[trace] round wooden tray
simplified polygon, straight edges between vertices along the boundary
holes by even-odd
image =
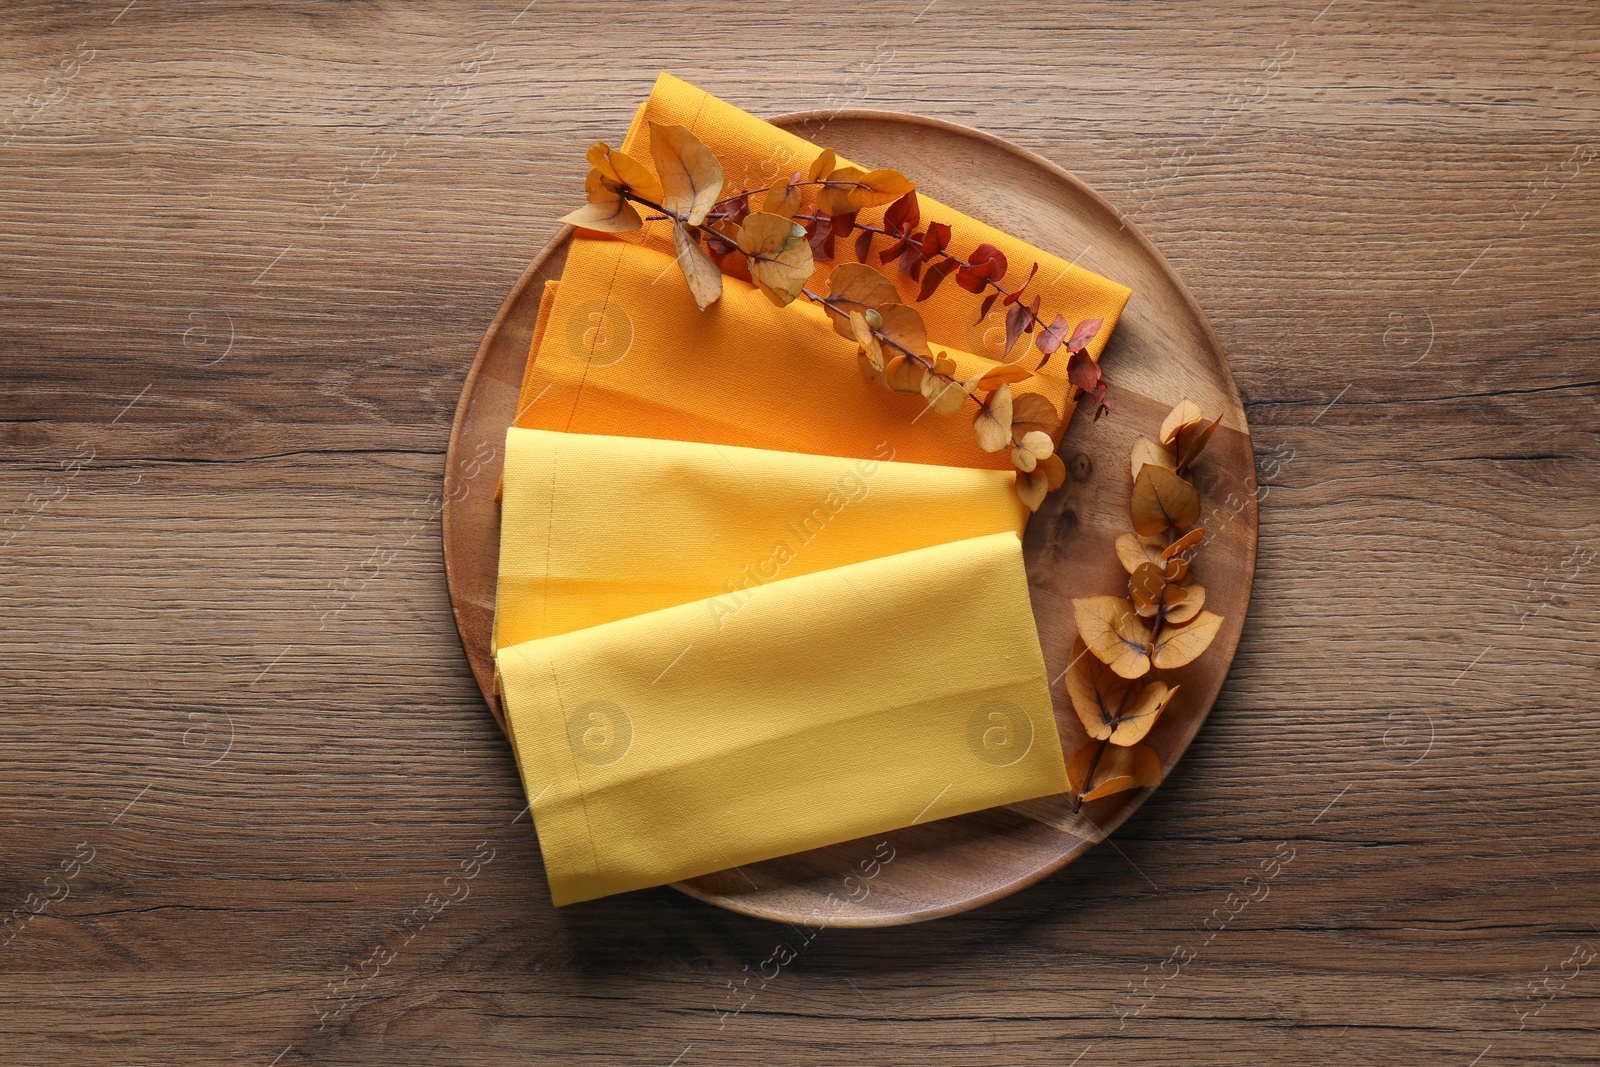
[[[1226,617],[1220,635],[1198,662],[1163,676],[1183,690],[1147,738],[1170,773],[1209,712],[1235,653],[1250,595],[1257,527],[1254,463],[1244,412],[1224,354],[1201,311],[1161,253],[1109,203],[1060,167],[995,137],[947,122],[889,112],[798,113],[773,120],[775,125],[836,149],[842,156],[898,168],[942,202],[1133,288],[1133,296],[1103,357],[1116,413],[1093,424],[1080,411],[1060,444],[1070,479],[1031,519],[1024,537],[1024,553],[1063,746],[1069,754],[1086,740],[1061,681],[1077,636],[1070,600],[1076,596],[1126,592],[1126,577],[1113,551],[1115,537],[1129,528],[1130,448],[1139,436],[1154,437],[1169,406],[1186,396],[1223,422],[1195,472],[1210,537],[1194,564],[1210,609]],[[1150,793],[1140,790],[1091,802],[1079,813],[1065,797],[1052,797],[908,827],[877,838],[849,842],[681,882],[675,888],[710,903],[773,921],[836,926],[883,926],[925,920],[975,907],[1028,886],[1080,855],[1126,819]],[[448,445],[442,525],[447,582],[464,648],[493,714],[505,726],[493,691],[490,640],[500,523],[495,491],[544,283],[561,275],[571,229],[559,233],[522,274],[486,332],[465,383]]]

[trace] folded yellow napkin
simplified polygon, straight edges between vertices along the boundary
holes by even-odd
[[[556,905],[659,884],[1069,788],[1021,557],[1022,510],[1005,454],[979,451],[965,420],[923,413],[924,402],[869,383],[821,310],[802,301],[779,309],[749,283],[727,277],[722,299],[701,313],[678,273],[664,225],[621,236],[575,233],[560,283],[547,283],[507,452],[494,641],[499,688]],[[646,120],[686,125],[722,159],[730,193],[805,169],[820,149],[663,74],[623,146],[649,166]],[[995,243],[1022,272],[1036,260],[1044,311],[1106,320],[1089,351],[1098,356],[1129,291],[922,197],[923,218],[951,223],[953,252]],[[973,324],[978,298],[949,286],[920,307],[933,340],[969,375],[993,365]],[[1072,395],[1062,358],[1018,389],[1046,394],[1066,419]],[[909,303],[915,283],[896,279]]]
[[[750,284],[728,277],[720,300],[701,312],[677,269],[668,224],[648,221],[643,229],[622,235],[575,232],[559,286],[548,290],[519,403],[516,425],[556,430],[679,439],[846,456],[869,456],[889,437],[902,461],[1008,469],[1007,453],[984,453],[974,443],[965,417],[924,416],[925,400],[877,387],[860,377],[854,344],[835,333],[824,311],[803,298],[781,309]],[[807,168],[822,149],[664,73],[634,119],[622,149],[650,167],[649,121],[685,125],[719,157],[725,173],[724,195],[763,186]],[[1035,261],[1041,266],[1028,292],[1042,296],[1041,314],[1104,320],[1087,351],[1098,358],[1130,294],[1128,289],[919,194],[922,218],[951,225],[950,251],[964,256],[984,242],[1003,250],[1011,265],[1007,286],[1018,286]],[[947,282],[930,300],[916,305],[927,324],[930,343],[954,358],[963,377],[994,366],[1003,333],[996,320],[974,328],[980,298]],[[1043,393],[1063,417],[1052,433],[1058,440],[1074,393],[1066,378],[1067,359],[1062,355],[1013,391]],[[910,304],[920,286],[890,266],[886,271]],[[824,292],[833,264],[820,262],[811,288]],[[1009,359],[1038,359],[1020,343]],[[854,261],[846,239],[837,250],[841,261]],[[882,210],[862,211],[861,221],[878,221]]]
[[[508,433],[496,659],[515,754],[528,793],[554,902],[561,904],[672,881],[924,821],[1061,791],[1068,787],[1020,554],[1021,510],[1004,472],[830,457],[694,443],[514,429]]]

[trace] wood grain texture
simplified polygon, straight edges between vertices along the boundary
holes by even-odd
[[[418,3],[23,3],[0,13],[1,444],[0,830],[0,942],[0,1049],[17,1064],[824,1064],[1563,1063],[1600,1063],[1600,920],[1594,690],[1600,558],[1597,58],[1600,14],[1587,3],[971,4],[650,5]],[[1106,845],[1016,897],[926,927],[824,931],[733,1015],[734,992],[792,932],[659,889],[552,911],[513,768],[460,653],[441,576],[438,515],[445,432],[482,328],[581,183],[584,146],[618,134],[662,67],[760,115],[838,106],[917,111],[1000,134],[1074,172],[1132,216],[1175,265],[1216,327],[1246,401],[1263,492],[1256,590],[1237,660],[1212,716],[1172,778]]]

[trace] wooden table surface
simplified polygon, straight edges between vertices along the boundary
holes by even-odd
[[[57,2],[12,2],[0,15],[0,605],[0,1057],[8,1064],[1301,1064],[1600,1064],[1600,814],[1595,635],[1600,596],[1598,8],[1587,3],[959,3],[952,1],[670,4]],[[473,684],[450,617],[437,536],[443,451],[466,366],[494,310],[580,188],[587,144],[620,135],[661,68],[759,114],[860,106],[920,112],[993,131],[1074,171],[1133,217],[1171,259],[1211,318],[1247,400],[1262,487],[1258,585],[1237,660],[1210,722],[1169,781],[1115,837],[1066,870],[1001,903],[925,926],[821,933],[782,969],[769,962],[791,931],[657,889],[553,911],[512,761]]]

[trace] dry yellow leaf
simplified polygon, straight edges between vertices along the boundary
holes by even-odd
[[[1020,501],[1032,512],[1036,512],[1042,504],[1048,493],[1048,487],[1044,475],[1036,469],[1030,472],[1016,471],[1015,491]]]
[[[1130,533],[1125,533],[1118,537],[1115,544],[1118,557],[1125,569],[1131,574],[1144,562],[1160,562],[1164,538],[1154,537],[1143,537]]]
[[[1039,459],[1035,474],[1044,474],[1048,490],[1052,492],[1061,488],[1066,478],[1066,470],[1064,461],[1057,455],[1053,453]]]
[[[1139,608],[1160,603],[1164,590],[1167,585],[1162,573],[1162,566],[1157,562],[1142,562],[1131,572],[1128,585],[1130,599]]]
[[[1013,406],[1013,432],[1021,436],[1036,430],[1052,436],[1059,427],[1060,416],[1050,400],[1041,394],[1028,392],[1015,395]]]
[[[673,238],[678,264],[701,311],[720,297],[722,289],[722,276],[720,270],[701,246],[682,224],[674,221],[673,226]]]
[[[896,355],[887,364],[885,374],[886,384],[896,392],[909,393],[920,393],[927,372],[924,365],[903,355]]]
[[[1132,453],[1131,474],[1136,477],[1143,466],[1148,463],[1175,470],[1176,462],[1170,453],[1160,445],[1146,438],[1140,437],[1133,446]]]
[[[778,306],[786,306],[798,296],[814,271],[813,253],[803,226],[784,216],[762,211],[751,213],[744,221],[738,237],[739,248],[748,258],[752,281]]]
[[[1131,501],[1131,514],[1135,531],[1141,535],[1152,536],[1170,529],[1184,529],[1198,521],[1200,514],[1200,500],[1195,488],[1172,471],[1154,464],[1144,464],[1134,480]]]
[[[643,199],[655,203],[661,203],[663,193],[661,184],[651,172],[638,160],[620,151],[613,151],[604,141],[594,145],[588,150],[587,159],[614,190],[628,189]]]
[[[1142,744],[1124,747],[1101,741],[1091,743],[1076,751],[1068,763],[1068,778],[1073,790],[1083,802],[1142,787],[1153,788],[1161,783],[1162,771],[1159,756],[1148,746]]]
[[[801,205],[801,192],[799,188],[790,184],[786,178],[773,184],[763,199],[760,211],[788,218],[792,217]]]
[[[1033,454],[1035,458],[1041,459],[1052,454],[1056,448],[1048,433],[1037,430],[1029,430],[1021,434],[1018,439],[1022,448]],[[1015,399],[1013,405],[1013,431],[1016,432],[1015,413]]]
[[[854,179],[858,185],[849,190],[848,196],[851,207],[856,210],[890,204],[913,189],[915,185],[898,171],[885,168],[872,170]]]
[[[818,190],[817,205],[819,210],[829,215],[848,214],[858,209],[851,202],[850,195],[854,187],[853,183],[864,176],[864,172],[855,167],[844,167],[833,170],[825,179],[829,184],[823,186]]]
[[[1080,636],[1087,647],[1116,673],[1125,678],[1138,678],[1149,672],[1152,663],[1149,657],[1150,627],[1136,614],[1133,604],[1122,598],[1111,595],[1073,599],[1074,614]]]
[[[817,201],[820,210],[831,215],[847,214],[865,208],[889,204],[914,188],[913,184],[896,170],[879,169],[868,172],[852,167],[844,167],[833,171],[826,179],[829,184],[820,189]]]
[[[1158,669],[1174,669],[1190,663],[1203,653],[1215,637],[1223,620],[1221,616],[1202,610],[1189,622],[1183,625],[1163,629],[1156,641],[1152,661]]]
[[[873,322],[881,324],[881,317],[878,312],[870,309],[864,312],[851,310],[848,314],[853,337],[861,348],[864,357],[870,363],[874,370],[881,373],[885,367],[884,354],[878,337],[873,328]]]
[[[1067,673],[1066,686],[1075,710],[1088,735],[1098,740],[1109,740],[1113,745],[1130,746],[1142,741],[1178,690],[1157,679],[1141,684],[1121,678],[1095,657],[1086,654],[1081,640],[1074,651],[1074,659]]]
[[[1033,471],[1017,473],[1017,495],[1028,506],[1030,511],[1037,511],[1047,494],[1058,489],[1064,484],[1066,472],[1064,463],[1059,456],[1052,453],[1036,461]]]
[[[1001,384],[974,416],[974,434],[979,447],[987,452],[995,452],[1007,447],[1011,443],[1012,396],[1009,384]]]
[[[866,311],[887,304],[898,303],[900,298],[894,284],[881,273],[864,263],[845,263],[835,267],[829,276],[829,300],[847,314],[853,310]],[[835,331],[848,338],[853,336],[847,321],[830,314]]]
[[[836,153],[830,148],[826,148],[815,158],[808,171],[808,180],[814,182],[822,180],[832,173],[836,165]]]
[[[1205,448],[1221,421],[1221,415],[1209,424],[1197,424],[1180,429],[1175,440],[1175,453],[1177,457],[1177,469],[1186,470]]]
[[[586,181],[587,204],[561,218],[561,222],[599,232],[621,233],[637,229],[643,225],[643,220],[634,207],[614,189],[607,185],[605,176],[597,169],[591,168]]]
[[[1198,545],[1204,538],[1206,531],[1202,528],[1195,528],[1176,540],[1161,552],[1161,560],[1167,560],[1187,552]]]
[[[1169,412],[1162,425],[1159,435],[1160,444],[1171,448],[1180,430],[1203,421],[1204,415],[1200,408],[1190,400],[1184,399]]]
[[[938,414],[948,415],[956,413],[963,407],[970,392],[970,383],[960,383],[949,380],[947,370],[942,378],[936,374],[930,374],[923,380],[922,391],[930,405]]]
[[[650,124],[652,153],[663,191],[660,203],[670,212],[681,217],[689,225],[698,227],[715,204],[723,186],[723,171],[714,154],[685,126],[659,123],[652,120]]]
[[[1174,625],[1180,625],[1188,622],[1199,613],[1205,603],[1205,588],[1197,584],[1184,587],[1186,594],[1179,603],[1167,609],[1164,615],[1165,622]]]
[[[1001,364],[984,373],[978,380],[977,388],[981,391],[987,391],[995,388],[1004,383],[1017,383],[1033,376],[1033,371],[1017,363]]]
[[[1019,471],[1032,472],[1040,460],[1054,453],[1054,443],[1048,434],[1042,431],[1034,430],[1017,436],[1015,432],[1015,425],[1013,421],[1013,436],[1018,437],[1019,445],[1012,450],[1012,461]]]
[[[888,385],[883,368],[875,366],[868,357],[866,352],[858,349],[858,365],[864,376],[879,385]]]

